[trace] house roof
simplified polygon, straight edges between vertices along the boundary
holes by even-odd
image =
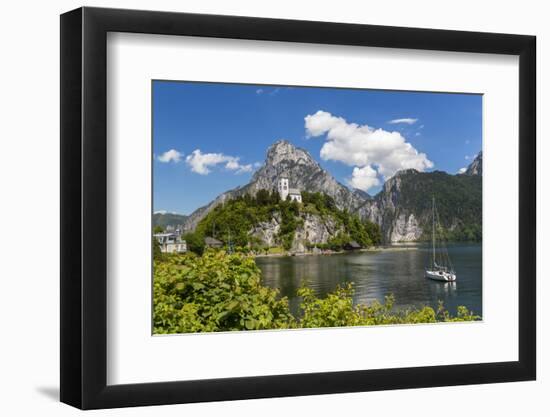
[[[205,237],[205,244],[210,245],[221,245],[224,243],[214,238],[210,237]]]
[[[292,194],[301,195],[301,193],[299,189],[295,188],[289,188],[289,194]]]

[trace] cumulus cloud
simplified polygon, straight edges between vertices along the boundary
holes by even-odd
[[[216,166],[223,165],[226,169],[234,172],[237,174],[251,172],[253,169],[253,164],[241,164],[239,157],[230,156],[222,153],[203,153],[200,149],[196,149],[191,154],[187,156],[185,161],[192,171],[201,175],[206,175],[210,173],[212,168]]]
[[[464,168],[460,168],[458,171],[458,174],[462,174],[466,172],[467,171],[467,167],[462,167]]]
[[[411,125],[417,122],[419,120],[416,118],[401,118],[399,119],[394,119],[387,122],[389,124],[406,124]]]
[[[226,163],[225,168],[232,171],[235,171],[235,173],[244,173],[251,172],[253,169],[253,164],[240,164],[239,162],[239,158],[235,158],[230,160]]]
[[[317,137],[326,134],[326,140],[321,149],[320,155],[323,160],[329,160],[338,161],[358,169],[352,176],[350,183],[354,184],[376,186],[375,182],[365,178],[373,178],[372,169],[376,174],[376,178],[380,177],[385,180],[391,177],[399,170],[414,168],[420,171],[433,167],[433,163],[428,159],[427,154],[418,152],[399,132],[373,128],[367,125],[359,125],[355,123],[348,123],[344,118],[334,116],[327,112],[320,110],[313,114],[305,117],[305,128],[307,137]]]
[[[180,162],[180,161],[183,156],[183,154],[178,151],[174,149],[171,149],[163,153],[157,158],[160,162],[167,163],[172,162],[176,163]]]
[[[353,170],[351,179],[347,182],[353,187],[365,191],[373,187],[380,185],[380,181],[377,174],[376,170],[369,165],[367,165],[362,168],[356,167]]]

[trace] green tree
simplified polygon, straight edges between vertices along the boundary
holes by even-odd
[[[205,247],[204,239],[204,235],[197,232],[193,233],[192,232],[185,234],[183,238],[186,242],[188,250],[196,254],[201,255],[203,254]]]
[[[153,259],[156,261],[161,260],[163,256],[160,245],[159,241],[153,236],[152,239],[153,255]]]
[[[257,192],[256,197],[256,203],[259,205],[265,206],[266,205],[271,204],[271,195],[269,191],[264,189],[262,189]]]
[[[164,232],[164,228],[161,226],[159,225],[155,225],[153,229],[153,233],[156,234],[162,233]]]
[[[380,245],[382,242],[382,235],[381,230],[379,225],[375,223],[368,220],[366,220],[363,222],[366,231],[373,245]]]

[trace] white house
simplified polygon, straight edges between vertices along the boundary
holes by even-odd
[[[180,235],[176,233],[157,233],[159,234],[154,234],[154,236],[160,244],[161,252],[166,253],[183,253],[187,251],[187,246],[185,240],[181,239]]]
[[[286,200],[289,196],[291,201],[296,201],[300,203],[302,202],[302,198],[301,193],[299,189],[289,187],[289,179],[286,177],[281,177],[278,182],[278,186],[277,189],[282,201]]]

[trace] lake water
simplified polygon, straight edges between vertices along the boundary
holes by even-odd
[[[423,305],[437,306],[438,300],[442,300],[449,311],[455,316],[457,306],[464,305],[478,315],[482,316],[482,250],[480,244],[452,244],[447,248],[457,275],[457,282],[449,283],[433,281],[424,277],[424,266],[429,261],[430,247],[423,244],[406,244],[407,250],[396,250],[365,252],[352,252],[330,255],[282,257],[256,257],[256,263],[262,271],[262,277],[264,285],[281,290],[281,295],[289,297],[290,309],[296,314],[299,308],[300,299],[296,295],[296,291],[304,279],[319,297],[334,290],[339,283],[355,282],[355,291],[354,302],[359,303],[369,303],[375,300],[383,302],[385,296],[391,294],[395,295],[395,307],[399,309]]]

